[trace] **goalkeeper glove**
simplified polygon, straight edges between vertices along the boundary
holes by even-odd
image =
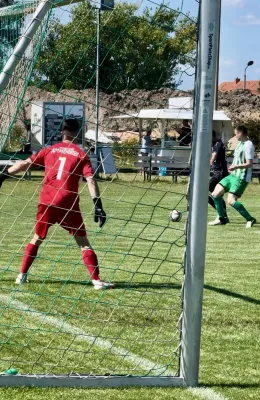
[[[98,223],[99,221],[99,226],[100,228],[105,224],[106,220],[106,214],[104,210],[103,209],[102,203],[100,198],[93,198],[94,206],[95,204],[94,218],[94,222]]]
[[[1,187],[3,182],[10,177],[9,172],[8,174],[8,169],[9,167],[7,166],[5,167],[4,168],[0,174],[0,189]]]

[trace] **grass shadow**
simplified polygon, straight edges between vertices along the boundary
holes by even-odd
[[[133,282],[135,283],[127,282],[116,282],[116,288],[121,289],[168,289],[181,289],[181,285],[179,284],[169,282],[169,283],[157,283]]]
[[[199,385],[199,387],[203,387],[208,388],[212,387],[231,388],[238,388],[242,389],[253,388],[259,388],[260,386],[260,382],[252,383],[231,382],[224,382],[208,384],[201,382]]]
[[[148,290],[149,289],[170,289],[181,290],[181,284],[169,283],[157,283],[133,282],[135,283],[127,282],[115,282],[114,280],[115,285],[115,289],[144,289]],[[93,286],[91,281],[65,280],[67,279],[56,279],[46,278],[46,280],[41,277],[38,278],[33,276],[30,280],[30,284],[39,284],[46,283],[47,285],[62,284],[74,285]],[[6,279],[1,279],[0,284],[6,282],[10,283],[14,283],[14,279],[8,278]]]
[[[130,289],[128,290],[135,289],[135,290],[142,289],[148,290],[155,289],[153,290],[160,289],[173,289],[178,290],[182,289],[180,284],[170,283],[158,283],[132,282],[134,283],[128,282],[119,282],[113,281],[114,284],[115,282],[115,288],[112,290],[119,289]],[[64,283],[72,285],[81,285],[92,286],[92,283],[90,281],[58,280],[46,280],[47,285],[48,284],[53,284]]]
[[[120,289],[139,290],[143,289],[146,290],[170,289],[179,290],[181,289],[181,285],[177,283],[169,282],[156,283],[150,282],[127,282],[123,281],[119,282],[114,281],[116,287],[112,290]],[[222,288],[216,287],[211,285],[205,284],[203,288],[223,295],[232,297],[254,304],[260,305],[260,300],[255,298],[238,293]],[[90,281],[69,280],[63,279],[53,279],[47,277],[45,281],[42,277],[38,277],[34,276],[30,281],[31,284],[42,284],[43,282],[49,285],[56,284],[77,285],[81,285],[88,286],[92,287],[92,282]],[[6,282],[10,283],[14,283],[14,279],[8,278],[6,279],[1,279],[0,284]]]
[[[205,289],[213,291],[217,293],[223,294],[227,296],[231,296],[232,297],[237,298],[244,301],[255,304],[260,305],[260,300],[249,296],[243,295],[239,293],[233,292],[229,290],[222,288],[220,288],[206,284],[204,286]]]

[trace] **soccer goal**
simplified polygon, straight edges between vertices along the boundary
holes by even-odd
[[[110,4],[106,11],[106,1],[92,2],[48,0],[17,1],[0,11],[1,62],[0,91],[0,166],[11,165],[21,158],[29,157],[28,148],[21,150],[24,143],[31,142],[31,152],[60,140],[59,132],[64,118],[72,116],[81,120],[84,139],[81,144],[89,154],[101,191],[101,196],[108,219],[102,230],[93,223],[93,206],[85,182],[80,183],[80,203],[90,242],[98,255],[100,269],[105,280],[116,284],[114,290],[95,291],[73,238],[56,225],[51,228],[30,270],[28,284],[14,285],[25,247],[32,237],[37,203],[44,174],[42,170],[32,170],[30,177],[17,176],[4,182],[0,190],[0,286],[0,322],[1,336],[0,359],[0,386],[195,386],[198,382],[206,233],[209,162],[219,28],[220,0],[201,0],[199,14],[197,1],[181,1],[178,9],[173,3],[142,1]],[[189,72],[194,59],[196,77],[194,96],[183,92],[182,96],[194,97],[194,112],[186,103],[175,109],[175,118],[167,119],[169,97],[179,97],[178,85]],[[178,121],[189,112],[192,120],[193,141],[191,157],[179,158],[175,138],[178,133]],[[152,145],[141,152],[141,139],[146,130],[152,130]],[[180,211],[177,223],[168,216],[174,208]],[[161,110],[155,118],[146,109]]]

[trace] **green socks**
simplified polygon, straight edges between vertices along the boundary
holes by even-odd
[[[214,202],[216,210],[218,214],[220,219],[226,216],[226,210],[225,210],[223,197],[213,197]],[[231,206],[238,211],[240,215],[248,221],[252,220],[252,217],[242,204],[238,201],[237,201]]]
[[[219,216],[219,218],[223,218],[224,217],[226,213],[225,212],[224,203],[225,205],[223,198],[224,197],[213,197],[214,202],[216,210]]]
[[[242,217],[243,217],[248,221],[252,220],[252,217],[242,204],[238,201],[237,201],[231,206],[236,209]]]

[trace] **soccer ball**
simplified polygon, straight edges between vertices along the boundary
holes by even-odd
[[[180,222],[182,217],[182,213],[176,209],[173,209],[170,213],[170,220],[174,222]]]

